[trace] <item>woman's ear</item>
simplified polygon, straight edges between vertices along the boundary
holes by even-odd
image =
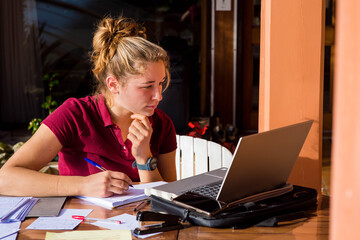
[[[109,92],[115,93],[115,94],[119,92],[119,83],[117,79],[112,75],[111,75],[106,78],[106,84],[108,88],[111,91]]]

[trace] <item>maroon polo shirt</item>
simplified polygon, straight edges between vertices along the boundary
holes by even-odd
[[[109,170],[117,171],[125,173],[134,181],[140,181],[137,168],[133,168],[132,164],[135,159],[132,155],[131,150],[132,143],[128,140],[123,142],[121,134],[121,129],[112,122],[110,115],[102,95],[96,95],[78,99],[74,98],[68,99],[43,121],[42,123],[49,127],[59,140],[63,147],[59,153],[59,171],[61,175],[69,175],[86,176],[101,171],[86,161],[85,156]],[[151,153],[155,156],[173,151],[177,148],[175,128],[171,120],[163,111],[156,109],[153,115],[149,119],[153,129],[153,133],[150,142]]]

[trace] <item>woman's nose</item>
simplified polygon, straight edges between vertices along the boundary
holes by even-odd
[[[154,93],[153,99],[158,100],[156,101],[161,101],[162,99],[162,88],[163,87],[159,86],[155,88]]]

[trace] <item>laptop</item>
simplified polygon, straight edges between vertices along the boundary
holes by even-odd
[[[231,203],[248,197],[278,189],[287,185],[287,180],[298,157],[313,122],[312,120],[291,125],[243,137],[239,139],[232,161],[229,168],[221,168],[201,174],[165,184],[151,189],[144,189],[147,195],[153,195],[170,201],[180,195],[190,191],[202,194],[200,189],[207,189],[212,188],[214,192],[207,196],[224,203]]]

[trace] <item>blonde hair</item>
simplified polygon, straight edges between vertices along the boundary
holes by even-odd
[[[106,84],[106,79],[109,74],[114,75],[122,84],[126,84],[127,78],[134,75],[142,75],[146,71],[147,63],[154,62],[163,61],[166,73],[166,84],[164,90],[168,87],[170,79],[169,67],[169,61],[168,56],[165,50],[159,46],[146,40],[145,28],[132,19],[120,17],[116,19],[107,17],[100,21],[95,32],[93,40],[93,51],[91,54],[91,61],[93,65],[92,71],[95,76],[97,81],[95,94],[102,93],[107,99],[108,92]]]

